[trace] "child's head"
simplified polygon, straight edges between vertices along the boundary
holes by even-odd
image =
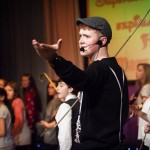
[[[137,65],[136,76],[137,83],[141,86],[146,84],[149,83],[150,83],[150,64],[145,63],[141,63]]]
[[[74,91],[75,90],[64,82],[63,81],[59,81],[58,84],[57,88],[58,98],[63,99],[63,100],[69,95],[72,93],[73,94],[75,94]]]
[[[0,88],[4,88],[7,82],[6,81],[6,80],[1,78],[0,81]]]
[[[47,86],[47,102],[48,104],[50,100],[51,101],[53,98],[57,98],[57,93],[56,89],[55,89],[53,85],[54,85],[55,85],[55,87],[57,87],[58,81],[53,80],[53,82],[52,80],[53,84],[52,86],[52,82],[51,84],[50,81]]]
[[[19,97],[19,89],[17,83],[13,81],[9,82],[8,82],[5,87],[5,89],[7,93],[7,99],[12,100],[18,97]]]
[[[7,94],[4,88],[0,88],[0,102],[2,102],[7,98]]]
[[[21,86],[24,88],[30,88],[28,87],[36,88],[35,80],[34,79],[32,75],[28,73],[24,73],[21,77]]]
[[[57,92],[52,84],[52,83],[49,82],[47,86],[47,91],[49,96],[54,96],[58,93]],[[58,83],[59,82],[52,80],[54,81],[52,81],[56,88]]]
[[[7,93],[5,89],[4,88],[0,88],[0,103],[2,103],[6,105],[10,112],[11,116],[11,123],[14,123],[15,119],[14,115],[14,111],[11,105],[11,103],[7,98]]]

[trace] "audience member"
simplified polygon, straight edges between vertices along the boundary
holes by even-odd
[[[4,88],[7,82],[5,79],[1,78],[0,79],[0,88]]]
[[[145,132],[146,132],[145,130],[147,126],[148,128],[148,122],[149,122],[148,118],[148,114],[150,110],[150,97],[148,98],[147,98],[143,104],[142,109],[141,107],[141,111],[139,108],[135,108],[137,107],[132,105],[131,104],[130,109],[141,118],[139,118],[140,127],[142,127],[138,130],[140,130],[139,132],[141,133],[142,139],[139,139],[143,141],[140,141],[140,146],[143,142],[145,144],[141,146],[143,146],[142,149],[143,150],[149,150],[150,146],[150,136],[148,133],[145,137]]]
[[[61,103],[61,101],[58,97],[57,92],[51,83],[48,83],[47,90],[47,106],[46,110],[45,119],[46,122],[50,122],[54,120],[55,116],[56,113],[58,108]],[[48,128],[50,129],[44,128],[46,129],[42,132],[44,133],[43,136],[43,141],[44,145],[43,146],[43,150],[58,150],[58,143],[57,132],[56,128]],[[57,86],[57,81],[53,81],[53,85],[54,84],[56,88]]]
[[[136,77],[136,81],[140,89],[140,91],[137,98],[137,103],[139,104],[144,103],[146,99],[150,96],[150,64],[142,63],[141,63],[137,65]]]
[[[11,128],[13,123],[14,123],[14,117],[13,110],[8,100],[7,99],[7,94],[5,90],[3,89],[5,88],[0,88],[0,150],[15,150],[15,147],[14,140],[13,140]]]
[[[19,96],[19,90],[16,82],[11,81],[6,84],[5,89],[7,93],[7,99],[10,100],[11,104],[13,108],[15,117],[15,121],[13,125],[12,130],[13,135],[16,146],[16,150],[28,150],[30,148],[31,140],[31,133],[29,127],[27,123],[26,117],[26,113],[24,104],[22,100]]]
[[[139,116],[138,127],[138,139],[140,143],[140,145],[143,140],[145,135],[144,132],[144,127],[147,123],[140,115],[141,113],[139,112],[147,113],[149,109],[150,105],[150,99],[147,98],[150,97],[150,65],[145,63],[141,63],[137,65],[136,78],[137,84],[138,84],[140,89],[139,93],[137,97],[137,104],[133,104],[135,105],[130,107],[130,108],[133,112],[137,113],[140,117]],[[147,143],[150,143],[150,137],[148,136],[146,136],[144,143],[143,150],[144,150],[148,149],[149,144]],[[137,107],[139,109],[137,110],[136,110]],[[135,106],[136,108],[134,109],[134,106]]]
[[[23,100],[25,105],[27,121],[31,131],[32,137],[32,145],[35,145],[36,143],[37,138],[36,140],[37,133],[35,132],[37,132],[36,123],[40,121],[40,114],[42,109],[41,104],[40,95],[37,89],[34,78],[28,73],[26,73],[21,76],[21,96]]]

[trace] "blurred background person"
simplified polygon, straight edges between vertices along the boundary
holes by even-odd
[[[7,82],[5,79],[1,78],[0,79],[0,88],[4,88]]]
[[[29,127],[27,123],[26,117],[26,113],[24,104],[22,100],[19,96],[19,92],[18,87],[16,82],[11,81],[6,84],[5,89],[7,93],[7,99],[10,100],[11,104],[13,108],[15,117],[15,121],[13,125],[12,130],[13,135],[16,146],[16,150],[28,150],[30,149],[31,139],[31,133]]]
[[[0,150],[15,150],[15,146],[14,141],[12,135],[12,130],[11,132],[12,125],[14,122],[14,118],[13,107],[12,109],[11,105],[7,99],[7,94],[5,90],[3,89],[5,88],[0,88]]]
[[[137,98],[134,103],[131,104],[134,105],[138,110],[139,111],[141,110],[142,112],[147,113],[150,106],[149,102],[150,102],[148,98],[150,97],[150,64],[145,63],[141,63],[137,65],[136,76],[136,82],[139,87],[139,91],[137,97]],[[144,138],[144,127],[146,123],[147,125],[147,123],[143,118],[139,117],[138,118],[138,138],[137,136],[138,141],[138,145],[141,145],[142,141]],[[147,150],[148,148],[146,142],[144,146],[143,145],[143,150]],[[136,110],[132,108],[134,107],[130,107],[131,110],[136,114],[138,113],[134,111]],[[149,137],[148,136],[146,140],[148,140]],[[149,142],[150,144],[150,140],[149,138]]]
[[[36,129],[37,122],[41,121],[40,120],[40,117],[42,109],[41,101],[39,92],[38,92],[35,81],[31,74],[27,73],[24,73],[21,77],[21,96],[23,100],[25,105],[27,121],[31,131],[32,137],[32,145],[35,145],[36,143],[37,131],[37,127]]]
[[[140,124],[141,129],[140,127],[140,133],[142,137],[141,146],[139,147],[142,147],[142,150],[149,150],[150,146],[150,134],[148,134],[146,135],[144,131],[146,126],[147,125],[149,121],[148,120],[148,114],[150,110],[150,97],[148,98],[147,98],[143,104],[142,108],[140,111],[137,107],[136,109],[136,106],[131,105],[130,108],[130,109],[141,118],[139,118]]]
[[[61,101],[58,97],[58,95],[56,89],[55,89],[57,86],[58,82],[56,81],[52,81],[55,86],[55,88],[54,87],[52,84],[53,83],[48,83],[47,88],[47,106],[46,111],[45,118],[44,120],[48,122],[50,122],[54,120],[56,113],[58,108],[61,103]],[[58,146],[57,129],[55,128],[48,128],[50,129],[45,128],[43,132],[43,145],[41,149],[44,150],[58,150]]]
[[[150,64],[142,63],[141,63],[137,65],[136,75],[136,79],[137,85],[138,85],[140,90],[137,98],[137,104],[139,104],[144,103],[146,99],[150,96]]]

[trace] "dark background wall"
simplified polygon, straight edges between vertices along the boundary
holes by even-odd
[[[41,0],[31,0],[33,1],[28,0],[24,1],[25,0],[1,0],[0,3],[0,46],[0,58],[1,56],[0,63],[0,77],[4,77],[8,80],[18,80],[18,77],[19,79],[21,73],[28,72],[36,72],[37,67],[40,69],[40,68],[44,66],[43,64],[44,62],[39,59],[33,50],[33,48],[31,44],[32,39],[36,37],[41,40],[45,40],[42,38],[44,37],[43,33],[43,4]],[[37,66],[33,66],[33,62],[37,62]]]
[[[42,72],[47,72],[50,68],[47,62],[43,61],[36,53],[31,43],[34,38],[38,39],[40,41],[46,41],[46,34],[49,34],[45,27],[45,22],[49,21],[51,26],[52,22],[50,22],[52,19],[56,22],[58,22],[55,17],[57,15],[55,7],[59,6],[61,9],[60,4],[61,0],[49,0],[51,1],[43,0],[1,0],[0,3],[0,78],[4,78],[8,81],[15,81],[20,83],[20,76],[24,73],[29,73],[33,76],[36,81],[38,89],[42,98],[43,109],[45,108],[46,88],[48,82],[45,78],[44,83],[40,81],[39,77]],[[79,5],[77,5],[81,17],[86,17],[86,6],[85,0],[79,1]],[[49,5],[50,16],[53,16],[53,18],[47,18],[45,15],[45,6]],[[52,40],[53,42],[53,32],[50,32]],[[74,13],[72,9],[69,13]],[[63,10],[59,10],[61,14]],[[85,65],[87,62],[85,58]],[[47,21],[43,20],[46,18]],[[67,3],[67,0],[64,2]],[[72,0],[72,4],[74,1]]]

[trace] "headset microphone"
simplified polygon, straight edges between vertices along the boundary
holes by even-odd
[[[81,46],[80,51],[83,51],[84,53],[85,50],[83,46],[82,48]]]
[[[96,43],[88,45],[84,47],[82,47],[81,46],[80,51],[84,51],[82,52],[87,51],[83,48],[90,46],[97,44],[101,46],[102,45],[102,41],[100,40],[99,39]]]

